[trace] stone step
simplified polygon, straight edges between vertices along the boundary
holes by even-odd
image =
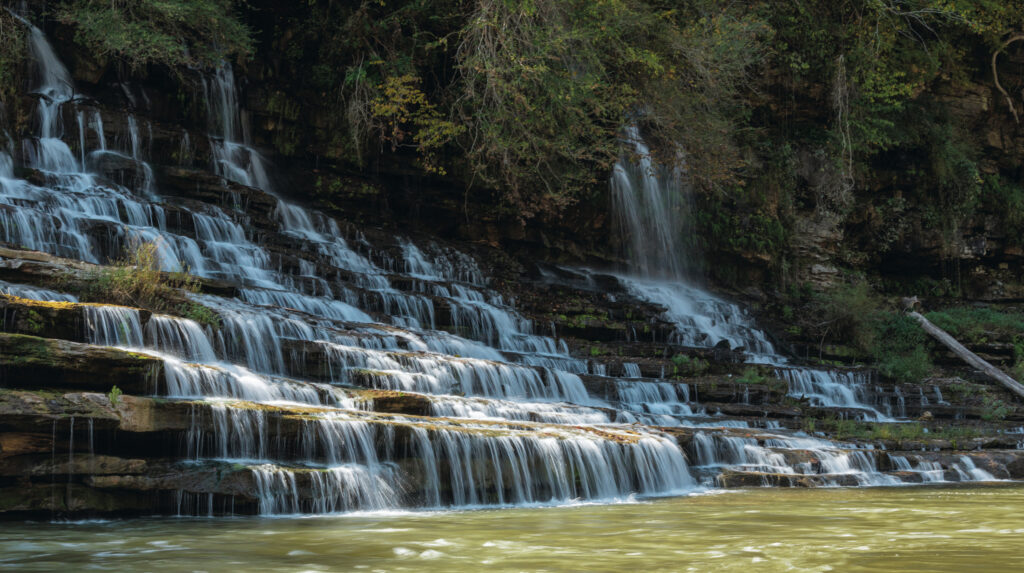
[[[69,389],[108,392],[115,386],[128,394],[154,394],[163,381],[163,360],[148,355],[120,349],[17,334],[0,333],[0,387],[15,389]]]
[[[0,280],[42,287],[79,296],[86,292],[96,294],[92,287],[98,274],[108,267],[59,257],[36,251],[11,248],[0,243]],[[223,280],[198,277],[192,277],[196,282],[200,292],[233,298],[238,295],[237,286]]]
[[[850,474],[788,474],[742,471],[729,469],[724,471],[716,477],[716,482],[719,487],[730,489],[737,488],[762,487],[800,487],[853,486],[862,485],[856,475]]]

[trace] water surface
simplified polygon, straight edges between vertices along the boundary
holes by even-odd
[[[171,518],[84,523],[0,523],[0,568],[26,571],[81,570],[136,571],[478,571],[882,571],[893,572],[956,571],[1020,571],[1024,532],[1024,487],[1018,484],[951,487],[738,491],[635,503],[549,508],[282,518],[179,519]]]

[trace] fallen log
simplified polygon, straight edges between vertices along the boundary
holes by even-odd
[[[1024,399],[1024,386],[1002,371],[969,350],[943,330],[935,325],[918,312],[912,311],[907,314],[915,319],[927,333],[951,350],[957,356],[972,366],[983,372],[1020,397]]]

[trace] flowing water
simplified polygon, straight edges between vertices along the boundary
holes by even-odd
[[[220,318],[221,328],[204,327],[191,320],[160,315],[146,319],[135,309],[98,305],[82,310],[90,342],[147,352],[164,360],[165,377],[153,390],[153,395],[196,400],[183,458],[194,464],[232,464],[250,474],[260,513],[275,514],[550,504],[683,494],[715,487],[715,472],[724,469],[820,476],[824,484],[891,485],[904,479],[881,468],[891,466],[930,481],[980,481],[994,477],[966,456],[941,468],[912,454],[886,461],[887,454],[779,429],[741,437],[721,431],[749,423],[710,415],[687,384],[643,377],[639,364],[627,364],[623,376],[608,376],[602,365],[570,355],[566,342],[547,335],[493,288],[472,256],[449,247],[397,237],[372,241],[320,212],[284,201],[275,192],[269,163],[251,144],[234,77],[227,65],[206,81],[211,159],[209,170],[242,185],[272,207],[266,220],[258,220],[240,208],[164,198],[152,174],[143,120],[129,116],[128,133],[109,138],[96,111],[74,99],[70,76],[40,31],[33,27],[30,40],[39,70],[38,134],[22,142],[27,154],[19,166],[37,169],[36,183],[14,178],[13,159],[0,151],[0,240],[88,262],[109,262],[139,240],[155,242],[161,267],[237,284],[237,297],[194,295]],[[752,361],[775,365],[794,393],[823,405],[850,408],[872,419],[886,416],[870,403],[868,374],[804,369],[789,366],[742,308],[679,280],[681,270],[672,268],[672,280],[619,277],[625,292],[663,305],[676,330],[673,342],[686,345],[743,347]],[[371,412],[358,391],[366,388],[418,393],[434,418]],[[232,513],[230,501],[182,494],[181,514]],[[117,184],[92,168],[114,153],[139,175]],[[680,256],[668,221],[660,223],[653,241],[663,246],[650,265]],[[673,176],[644,182],[645,207],[634,205],[630,221],[663,204],[656,195]],[[51,300],[71,299],[61,293],[5,283],[2,291]],[[700,428],[701,436],[685,449],[661,426]],[[621,165],[615,187],[624,193],[646,169]],[[88,141],[86,130],[100,135],[94,149],[73,153],[65,140]],[[274,410],[297,413],[287,435]],[[586,389],[584,375],[610,389],[597,396]],[[78,134],[62,120],[66,112],[77,120]]]
[[[972,486],[959,488],[780,490],[756,490],[612,505],[398,514],[353,514],[343,517],[136,520],[131,522],[16,524],[0,524],[0,568],[17,571],[84,570],[127,571],[222,571],[229,570],[296,571],[728,571],[959,572],[970,571],[1003,572],[1020,571],[1020,541],[1024,528],[1018,509],[1024,505],[1024,490],[1019,486]]]
[[[791,367],[743,309],[697,286],[691,275],[698,258],[691,247],[695,233],[691,215],[693,202],[683,163],[673,169],[657,164],[635,125],[625,130],[625,142],[629,149],[615,166],[610,181],[613,209],[618,217],[620,228],[629,246],[628,257],[630,274],[617,276],[618,280],[636,297],[665,307],[664,318],[677,325],[673,342],[688,346],[714,347],[720,345],[744,351],[748,362],[779,366],[775,375],[789,383],[790,396],[809,399],[812,405],[845,409],[860,419],[891,420],[892,407],[889,403],[877,404],[870,393],[870,373]]]

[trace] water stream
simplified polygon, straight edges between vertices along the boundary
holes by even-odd
[[[668,168],[655,162],[636,126],[626,128],[624,142],[629,150],[615,166],[611,180],[613,208],[618,215],[619,225],[629,245],[629,275],[618,275],[618,280],[636,297],[665,307],[664,318],[677,325],[673,342],[688,346],[709,347],[722,346],[743,351],[748,362],[778,366],[775,375],[789,383],[790,396],[809,399],[816,406],[853,410],[859,419],[891,420],[892,407],[888,404],[881,405],[885,412],[881,411],[870,394],[871,372],[843,371],[787,366],[788,360],[778,352],[744,309],[709,292],[696,284],[690,271],[698,257],[690,246],[694,230],[691,218],[692,198],[683,167]]]

